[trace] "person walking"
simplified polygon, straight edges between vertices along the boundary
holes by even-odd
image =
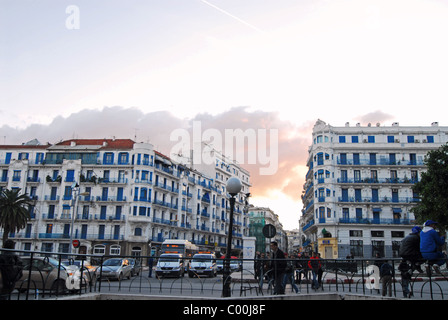
[[[286,290],[286,284],[290,283],[293,289],[296,293],[300,293],[300,290],[296,284],[295,282],[294,275],[297,259],[291,259],[287,261],[287,265],[286,267],[282,285]]]
[[[382,296],[386,296],[387,294],[390,298],[392,295],[392,280],[394,273],[393,267],[390,265],[388,261],[384,261],[381,266],[380,269],[380,279],[382,283]]]
[[[286,263],[285,256],[282,250],[280,250],[276,241],[272,241],[270,245],[272,252],[271,268],[274,279],[274,295],[283,294],[285,293],[285,289],[283,286],[283,279],[286,267]]]
[[[259,251],[257,251],[254,257],[254,278],[255,280],[259,279],[261,273],[260,268],[261,270],[261,255]]]
[[[401,284],[404,298],[409,298],[413,295],[411,291],[409,289],[409,285],[411,280],[412,274],[412,269],[405,259],[404,260],[403,258],[398,267],[399,272],[400,270],[401,276]]]
[[[321,268],[321,263],[317,252],[314,252],[313,251],[312,256],[308,262],[308,266],[311,270],[313,279],[312,280],[312,289],[316,289],[316,291],[319,287],[318,276],[319,269]]]

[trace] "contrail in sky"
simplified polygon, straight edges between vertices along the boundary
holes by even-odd
[[[242,23],[251,28],[259,32],[263,32],[262,30],[251,24],[237,17],[222,9],[212,4],[205,0],[202,0],[200,1],[219,11]]]

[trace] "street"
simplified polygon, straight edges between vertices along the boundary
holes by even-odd
[[[150,278],[145,274],[120,281],[112,280],[97,281],[95,287],[83,290],[81,294],[95,292],[118,294],[130,294],[175,297],[196,297],[200,298],[209,297],[217,298],[221,297],[223,280],[222,275],[212,278],[205,277],[197,278],[182,277],[178,278]],[[307,281],[303,280],[299,287],[299,293],[295,293],[290,284],[286,285],[285,295],[312,295],[325,293],[351,294],[381,297],[381,283],[377,289],[364,288],[360,279],[350,279],[339,276],[337,283],[334,279],[334,274],[329,273],[324,278],[322,287],[315,291]],[[431,283],[425,278],[418,278],[412,285],[414,296],[410,299],[421,300],[447,300],[448,288],[448,281],[436,277]],[[242,276],[239,272],[232,274],[231,291],[231,296],[237,298],[243,297],[266,296],[272,295],[272,288],[265,282],[260,290],[258,283],[249,275]],[[392,284],[392,297],[400,299],[403,297],[401,284],[398,277],[396,282]],[[30,291],[28,300],[55,298],[56,296],[41,292],[37,295],[35,291]],[[26,294],[15,291],[11,296],[11,300],[26,300]],[[78,295],[81,293],[77,292],[70,295]]]

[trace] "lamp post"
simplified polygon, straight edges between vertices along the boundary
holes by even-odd
[[[78,215],[78,206],[79,196],[87,196],[91,193],[87,192],[80,193],[80,188],[76,182],[72,186],[72,201],[73,213],[71,219],[70,231],[70,235],[69,254],[73,253],[72,252],[73,240],[73,235],[74,223],[75,215]]]
[[[231,196],[229,200],[230,202],[230,217],[229,226],[226,255],[224,262],[223,277],[223,288],[222,297],[231,297],[230,288],[230,283],[231,279],[230,274],[231,274],[230,270],[231,248],[232,242],[233,222],[233,218],[235,202],[235,197],[240,191],[242,187],[241,181],[237,177],[232,177],[227,181],[226,190]]]

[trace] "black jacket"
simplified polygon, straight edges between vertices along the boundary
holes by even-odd
[[[271,261],[271,268],[276,276],[277,275],[284,273],[286,268],[287,262],[286,264],[285,256],[282,250],[278,249],[277,250],[275,253],[273,253]]]
[[[410,257],[421,258],[420,247],[420,238],[419,234],[413,234],[411,233],[402,240],[399,251],[401,257]]]

